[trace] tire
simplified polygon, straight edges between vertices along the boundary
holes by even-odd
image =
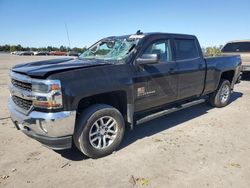
[[[224,79],[222,79],[219,84],[218,88],[217,89],[214,93],[210,94],[209,99],[209,103],[214,107],[223,108],[221,107],[227,106],[231,96],[231,85],[229,81]]]
[[[110,154],[117,149],[121,142],[123,138],[125,130],[125,125],[123,117],[119,111],[115,108],[111,106],[103,104],[98,104],[90,107],[85,110],[77,117],[76,124],[75,132],[73,137],[76,147],[84,154],[89,157],[94,158],[98,158],[103,157]]]

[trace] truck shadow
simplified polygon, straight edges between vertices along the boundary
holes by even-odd
[[[247,74],[246,72],[244,75],[243,73],[241,80],[246,81],[250,81],[250,73]]]
[[[128,129],[126,130],[124,138],[121,145],[118,150],[120,150],[128,146],[136,141],[153,135],[173,127],[197,117],[204,115],[210,112],[208,111],[213,108],[206,103],[202,103],[204,104],[197,105],[168,115],[162,117],[143,124],[135,126],[133,132]],[[78,161],[86,159],[88,159],[89,158],[85,156],[74,147],[74,148],[68,150],[64,150],[54,151],[58,153],[63,157],[73,161]],[[243,96],[243,94],[239,92],[234,92],[229,103],[232,103],[238,99]]]
[[[125,134],[125,136],[122,144],[120,148],[121,149],[128,146],[129,145],[136,141],[145,137],[148,137],[163,131],[170,128],[174,127],[180,124],[193,119],[194,118],[202,116],[208,113],[210,109],[214,109],[210,105],[206,103],[203,103],[198,105],[178,111],[168,115],[159,118],[143,124],[141,125],[135,126],[133,131],[129,131],[129,129]],[[239,98],[243,96],[243,94],[239,92],[234,92],[229,102],[229,104],[234,102],[235,101]]]

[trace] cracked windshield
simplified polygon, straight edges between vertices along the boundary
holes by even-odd
[[[139,39],[135,38],[114,38],[110,39],[104,39],[100,41],[91,47],[80,56],[80,58],[87,59],[92,59],[111,60],[122,60],[126,58],[138,43]]]

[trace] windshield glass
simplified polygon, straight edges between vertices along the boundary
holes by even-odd
[[[88,59],[92,59],[111,60],[122,60],[126,58],[134,48],[137,44],[139,40],[138,38],[134,38],[126,37],[123,38],[117,37],[113,38],[110,38],[104,39],[92,46],[79,57],[81,58]]]
[[[222,50],[222,52],[250,52],[250,42],[235,42],[233,43],[229,43],[224,46]]]

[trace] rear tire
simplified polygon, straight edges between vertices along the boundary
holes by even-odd
[[[110,154],[117,149],[121,142],[124,134],[125,129],[125,125],[123,117],[119,111],[115,108],[111,106],[103,104],[98,104],[90,107],[85,110],[81,113],[77,119],[76,124],[76,129],[73,137],[76,147],[84,154],[89,157],[94,158],[98,158],[103,157]]]
[[[210,104],[214,107],[218,107],[219,108],[223,107],[227,105],[230,99],[231,95],[231,85],[229,81],[224,79],[222,79],[219,84],[218,88],[217,89],[214,93],[210,94],[209,99]]]

